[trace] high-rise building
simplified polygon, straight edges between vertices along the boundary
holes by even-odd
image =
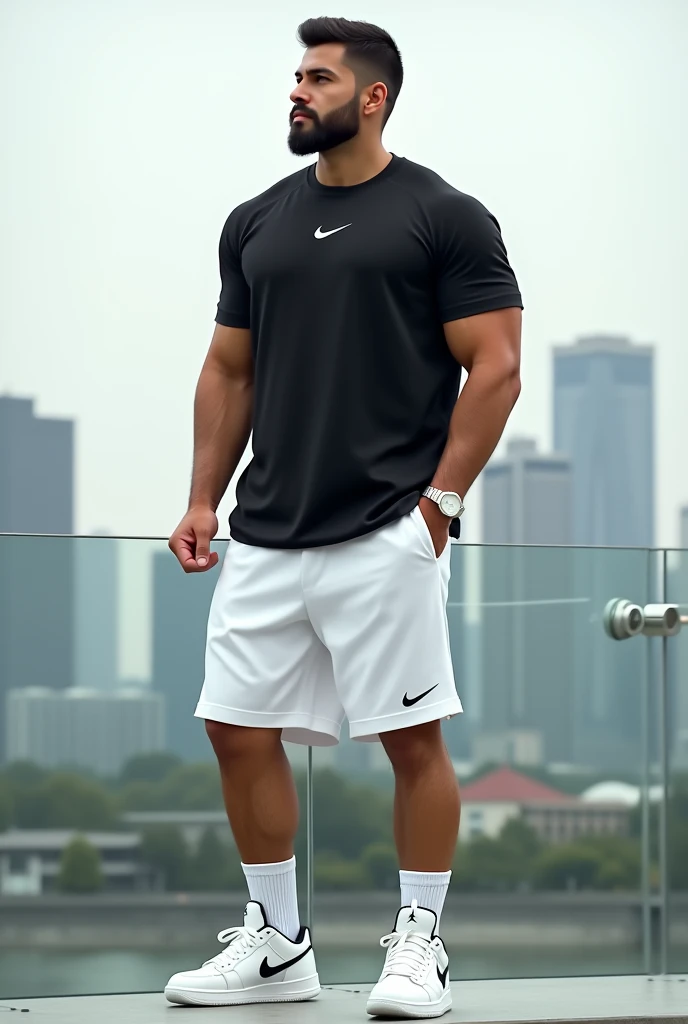
[[[10,689],[34,685],[61,688],[74,685],[73,636],[74,598],[73,543],[67,538],[23,537],[0,537],[0,718],[5,714],[5,693]],[[35,414],[32,400],[0,395],[0,533],[49,534],[73,534],[74,482],[74,426],[73,421],[39,417]],[[0,729],[0,762],[4,757],[4,731]]]
[[[60,692],[42,687],[24,687],[7,694],[6,745],[8,760],[28,760],[45,767],[74,766],[87,768],[101,775],[114,776],[130,758],[139,754],[159,751],[165,748],[164,723],[164,701],[161,695],[147,689],[121,689],[108,693],[78,688],[71,688]]]
[[[570,544],[572,540],[572,504],[573,496],[571,462],[567,456],[558,454],[538,454],[535,440],[527,438],[515,438],[508,443],[505,457],[491,460],[483,472],[483,542],[501,544]]]
[[[476,649],[476,624],[471,620],[467,605],[467,564],[475,551],[458,543],[453,545],[451,557],[451,576],[448,589],[447,620],[454,673],[458,692],[462,702],[463,713],[443,723],[444,738],[450,755],[455,761],[464,762],[470,760],[472,732],[478,713],[480,677],[475,657]]]
[[[76,687],[106,691],[116,687],[117,673],[118,607],[118,541],[102,533],[92,537],[74,539],[75,591],[75,683]]]
[[[185,574],[170,551],[161,551],[153,554],[153,688],[164,695],[166,707],[166,732],[168,749],[189,761],[210,760],[214,756],[201,719],[193,717],[203,681],[206,633],[210,605],[217,578],[217,570],[205,573]],[[222,560],[226,547],[226,542],[216,546]]]
[[[680,510],[679,514],[680,518],[679,527],[679,545],[681,549],[688,550],[688,506],[684,506]]]
[[[0,395],[0,532],[72,534],[74,519],[74,424],[72,420],[40,417],[35,414],[33,400]]]
[[[569,762],[572,756],[572,697],[570,660],[573,642],[573,624],[567,600],[571,595],[572,558],[570,549],[572,526],[572,487],[570,459],[560,454],[540,454],[531,438],[512,439],[503,458],[491,460],[483,473],[483,541],[487,546],[481,550],[482,584],[481,613],[482,663],[481,712],[479,727],[474,731],[473,756],[477,762],[494,761],[518,764]]]
[[[480,634],[482,641],[481,713],[479,726],[474,733],[473,758],[478,761],[499,761],[516,764],[571,763],[573,756],[573,711],[574,703],[572,659],[576,617],[588,611],[574,600],[572,585],[573,557],[572,548],[489,544],[481,550],[482,582]]]
[[[651,546],[654,541],[654,347],[634,344],[626,336],[592,335],[554,349],[554,443],[557,450],[570,455],[573,469],[573,540],[575,544],[603,546],[610,548]],[[630,645],[615,645],[583,619],[577,621],[573,663],[575,680],[575,758],[578,763],[611,770],[634,770],[640,737],[644,662]],[[574,570],[576,592],[587,597],[595,622],[608,599],[616,596],[643,597],[647,591],[647,558],[642,551],[577,551]]]
[[[654,462],[653,347],[636,345],[625,337],[595,335],[579,339],[575,344],[554,348],[554,448],[571,457],[573,472],[573,541],[577,544],[616,546],[652,546],[654,536]]]

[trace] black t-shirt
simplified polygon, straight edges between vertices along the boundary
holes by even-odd
[[[428,168],[394,156],[384,170],[373,178],[349,188],[320,185],[311,164],[233,211],[223,228],[219,249],[222,286],[216,322],[229,327],[251,328],[254,363],[253,458],[237,484],[237,506],[230,518],[231,533],[239,542],[277,548],[306,548],[343,542],[378,529],[411,511],[435,473],[447,439],[449,422],[458,394],[461,369],[447,348],[442,325],[455,319],[523,304],[495,218],[475,199],[456,190]]]

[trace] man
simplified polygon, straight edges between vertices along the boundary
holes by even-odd
[[[219,762],[226,806],[251,895],[242,925],[219,935],[228,947],[198,970],[175,975],[165,990],[170,1002],[209,1005],[310,999],[320,991],[309,932],[299,922],[293,846],[298,812],[294,783],[281,740],[325,746],[337,742],[345,712],[353,739],[381,741],[396,773],[395,836],[400,863],[401,907],[393,931],[381,941],[388,948],[384,970],[368,1001],[368,1013],[415,1018],[439,1017],[451,1007],[447,954],[437,932],[458,831],[460,806],[456,778],[442,739],[440,721],[462,711],[453,678],[446,620],[451,535],[456,536],[464,496],[494,450],[519,392],[521,297],[495,220],[478,201],[452,188],[431,170],[384,151],[380,137],[403,84],[400,53],[387,32],[363,22],[318,17],[299,27],[304,53],[293,90],[289,146],[295,155],[319,154],[318,160],[233,211],[223,228],[219,249],[222,285],[213,340],[196,391],[194,468],[189,510],[169,543],[186,572],[208,571],[219,559],[209,546],[219,527],[215,512],[253,431],[253,460],[239,482],[229,545],[210,611],[204,684],[198,707]],[[469,376],[457,402],[462,366]]]

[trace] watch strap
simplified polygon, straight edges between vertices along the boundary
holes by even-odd
[[[423,492],[423,496],[427,497],[434,501],[438,503],[441,497],[444,492],[440,489],[432,486],[428,486]]]

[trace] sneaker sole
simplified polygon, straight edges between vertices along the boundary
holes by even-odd
[[[388,999],[369,999],[367,1006],[367,1013],[372,1016],[411,1019],[428,1019],[442,1016],[452,1008],[452,1000],[451,991],[446,991],[438,1002],[421,1005]]]
[[[304,979],[299,988],[294,982],[279,982],[256,986],[246,990],[236,991],[214,992],[191,989],[166,987],[164,991],[165,998],[172,1003],[191,1006],[218,1006],[237,1005],[268,1002],[297,1002],[311,1000],[319,995],[321,988],[317,975],[313,978]]]

